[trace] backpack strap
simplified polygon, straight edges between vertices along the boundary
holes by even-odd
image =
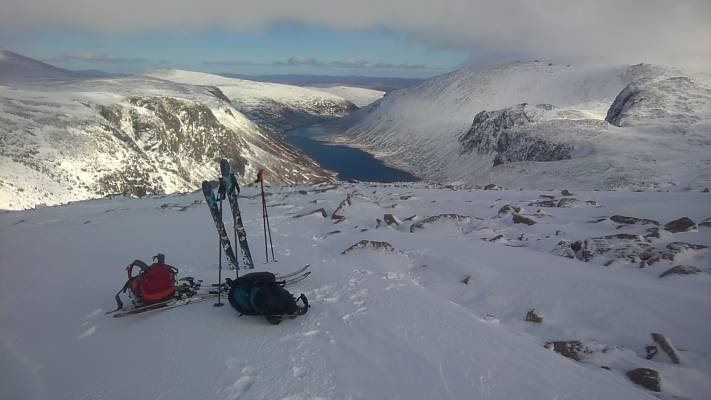
[[[138,266],[139,267],[141,271],[137,276],[148,268],[148,266],[146,263],[142,261],[137,259],[138,260],[135,260],[124,269],[126,270],[128,275],[129,281],[134,278],[136,277],[132,276],[132,271],[134,266]]]

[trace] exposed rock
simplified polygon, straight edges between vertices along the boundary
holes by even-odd
[[[653,359],[654,357],[658,352],[658,350],[656,346],[650,345],[645,347],[646,353],[646,359],[649,360]]]
[[[707,218],[702,222],[698,224],[699,226],[704,227],[711,227],[711,218]]]
[[[551,254],[572,259],[576,259],[576,252],[572,248],[571,241],[563,240],[558,242],[554,249],[551,252]]]
[[[304,217],[310,215],[319,214],[324,218],[326,218],[328,215],[324,208],[320,208],[306,213],[294,216],[293,218],[299,218]]]
[[[346,198],[341,202],[337,208],[333,213],[331,217],[332,220],[336,220],[336,222],[340,222],[344,220],[345,220],[345,215],[344,217],[341,213],[352,204],[351,198],[351,194],[349,193]]]
[[[653,238],[657,238],[657,239],[661,237],[660,234],[660,228],[658,227],[653,227],[647,229],[648,234],[647,234],[643,236],[647,239]]]
[[[348,254],[360,249],[370,248],[375,249],[382,249],[388,252],[392,252],[396,250],[394,248],[389,242],[382,241],[361,240],[348,248],[341,253],[344,254]]]
[[[561,195],[564,196],[573,196],[573,193],[572,193],[566,189],[565,189],[561,191]]]
[[[415,215],[413,215],[404,219],[403,222],[405,222],[413,220],[417,217],[416,213]]]
[[[513,213],[513,223],[516,224],[520,224],[533,225],[537,222],[527,217],[525,217],[515,213],[514,215]]]
[[[560,199],[557,205],[558,208],[571,208],[575,207],[580,203],[577,199],[573,198],[562,198],[564,199]]]
[[[471,276],[470,275],[466,275],[460,282],[464,284],[468,284],[471,278]]]
[[[540,195],[539,196],[539,197],[547,199],[555,199],[555,196],[542,194]]]
[[[666,245],[667,249],[677,253],[687,250],[702,250],[708,247],[704,245],[694,244],[683,242],[673,242]]]
[[[686,265],[676,265],[659,275],[660,278],[673,274],[685,275],[689,275],[699,273],[703,271],[701,269],[694,266]]]
[[[658,373],[656,370],[645,368],[637,368],[637,369],[629,371],[626,374],[631,381],[649,390],[656,392],[660,392],[660,378]]]
[[[556,352],[564,356],[572,359],[578,361],[580,360],[579,352],[583,351],[583,347],[581,341],[555,341],[545,343],[544,347],[549,349],[552,348]]]
[[[498,210],[498,214],[496,214],[500,217],[506,215],[506,214],[519,213],[521,212],[521,208],[516,206],[513,206],[509,204],[506,204]]]
[[[441,215],[432,216],[425,218],[422,220],[415,223],[410,226],[410,232],[414,232],[419,229],[424,229],[426,225],[429,225],[448,221],[457,223],[458,224],[469,223],[471,219],[469,216],[467,216],[456,214],[439,214]]]
[[[680,360],[678,356],[676,351],[670,341],[664,335],[657,333],[651,333],[653,340],[662,348],[672,361],[672,362],[676,364],[680,364]]]
[[[376,229],[380,227],[382,225],[383,221],[381,219],[377,218],[376,219]]]
[[[646,219],[626,216],[618,215],[612,215],[609,219],[619,224],[630,225],[646,225],[648,224],[659,225],[659,222],[650,219]]]
[[[535,309],[532,309],[527,312],[525,319],[526,321],[531,322],[538,323],[542,323],[543,319],[543,317],[539,315],[535,312]]]
[[[502,188],[497,185],[492,183],[493,184],[489,184],[484,187],[484,190],[501,190]]]
[[[401,223],[397,220],[397,218],[392,215],[394,214],[384,214],[383,221],[389,225],[393,225],[397,226]]]
[[[558,201],[554,199],[550,200],[547,200],[532,202],[528,204],[528,206],[543,207],[553,208],[558,206]]]
[[[416,198],[415,197],[414,195],[402,195],[404,196],[400,196],[400,200],[407,200],[412,198]]]
[[[695,222],[687,217],[683,217],[676,220],[670,222],[664,225],[664,229],[670,232],[675,233],[684,232],[692,230],[697,229]]]
[[[702,192],[704,193],[708,193],[710,192],[709,188],[705,188]]]

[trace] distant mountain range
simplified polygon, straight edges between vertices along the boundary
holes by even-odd
[[[391,165],[423,178],[442,182],[478,185],[493,183],[512,188],[543,189],[553,187],[566,187],[583,189],[672,190],[702,189],[711,186],[711,84],[706,79],[689,75],[675,69],[644,64],[606,68],[579,68],[531,62],[461,70],[436,77],[411,87],[387,93],[385,97],[338,122],[332,140],[365,149]]]
[[[300,86],[314,86],[318,87],[345,86],[365,88],[386,92],[412,86],[424,81],[424,79],[408,78],[378,77],[356,76],[337,76],[315,75],[283,74],[285,75],[245,75],[241,74],[221,73],[222,76],[249,80],[253,81],[281,83]]]
[[[276,132],[293,126],[298,118],[315,120],[342,116],[357,108],[353,103],[338,96],[301,87],[242,81],[213,75],[176,71],[163,71],[152,76],[94,77],[52,66],[9,51],[0,51],[0,209],[21,209],[43,204],[55,204],[117,193],[138,195],[196,190],[202,180],[217,177],[217,159],[226,158],[231,161],[242,183],[253,181],[258,169],[265,168],[267,182],[273,184],[331,181],[336,175],[322,169],[301,151],[283,142]]]

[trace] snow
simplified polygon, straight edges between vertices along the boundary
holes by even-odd
[[[345,86],[334,86],[330,87],[313,87],[312,89],[336,95],[350,101],[359,107],[364,107],[378,100],[384,96],[386,92],[371,89]]]
[[[416,184],[342,184],[267,188],[270,220],[278,263],[263,264],[261,200],[255,187],[244,187],[240,203],[257,269],[284,273],[310,262],[313,274],[289,290],[307,295],[313,308],[305,315],[273,327],[260,317],[239,316],[231,307],[214,308],[209,302],[116,320],[103,314],[114,306],[113,296],[126,279],[123,267],[137,257],[146,260],[159,251],[186,276],[215,281],[217,272],[215,229],[200,193],[133,199],[120,198],[84,201],[67,205],[0,214],[0,398],[124,398],[128,390],[138,398],[207,399],[353,399],[358,398],[481,399],[650,399],[653,394],[627,380],[624,372],[638,367],[653,368],[661,373],[662,398],[704,399],[711,391],[711,286],[709,249],[688,250],[644,268],[606,252],[587,262],[553,255],[557,243],[623,233],[643,234],[650,225],[620,225],[604,218],[617,214],[667,222],[685,215],[698,223],[711,216],[707,193],[576,192],[572,208],[530,206],[544,195],[563,198],[558,191],[481,191]],[[711,227],[699,226],[697,230],[673,234],[663,230],[647,243],[658,252],[674,241],[711,246]],[[645,359],[645,346],[653,344],[650,332],[664,333],[675,346],[683,363],[673,365],[661,350],[653,360]],[[543,347],[545,341],[580,340],[588,350],[578,363]],[[411,233],[409,227],[427,216],[450,213],[468,216],[456,223],[433,223]],[[533,226],[512,223],[510,215],[497,215],[504,204],[522,207],[522,214],[539,222]],[[350,193],[352,202],[341,210],[342,222],[316,215],[294,218],[323,206],[330,215]],[[391,243],[392,251],[365,247],[343,255],[343,250],[363,239]],[[673,264],[696,265],[703,273],[657,277]],[[394,228],[375,222],[390,212],[402,223]],[[523,321],[531,307],[545,318],[540,325]],[[603,266],[610,256],[616,259],[612,266]],[[185,207],[160,207],[169,203]]]
[[[711,83],[703,78],[682,80],[688,76],[677,69],[642,64],[622,67],[574,67],[530,62],[460,70],[433,78],[418,85],[389,93],[380,100],[348,116],[331,130],[334,141],[364,149],[392,166],[405,170],[421,178],[442,182],[483,186],[493,182],[510,188],[543,189],[565,185],[579,189],[672,190],[703,189],[711,179],[708,171],[710,139],[708,126],[711,119]],[[523,103],[531,105],[546,104],[555,106],[555,112],[527,128],[520,130],[518,137],[530,135],[582,149],[569,159],[546,162],[514,162],[494,166],[494,154],[465,153],[458,139],[469,131],[477,113],[507,110]],[[629,83],[640,83],[646,100],[651,111],[636,114],[640,118],[667,112],[673,119],[658,118],[628,126],[616,127],[603,120],[616,97]],[[657,89],[657,82],[669,82]],[[677,82],[693,82],[683,86]]]

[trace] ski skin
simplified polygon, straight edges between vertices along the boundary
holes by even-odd
[[[202,186],[202,190],[219,235],[222,248],[225,254],[229,265],[231,269],[237,269],[237,262],[223,222],[220,216],[216,198],[211,185],[209,181],[203,181]]]
[[[246,233],[242,219],[238,201],[238,184],[234,175],[231,171],[230,163],[225,159],[220,160],[220,167],[222,178],[226,188],[226,191],[233,217],[233,225],[236,229],[240,252],[240,256],[242,263],[244,269],[253,269],[254,265],[248,243]]]

